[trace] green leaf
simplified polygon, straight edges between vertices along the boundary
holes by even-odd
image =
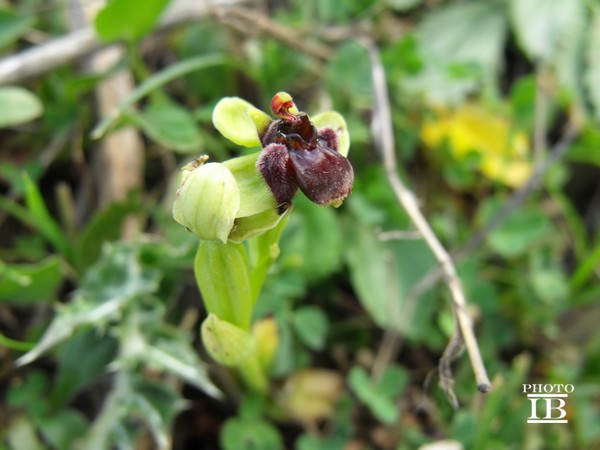
[[[152,380],[136,374],[131,376],[132,380],[132,393],[129,406],[128,417],[139,417],[146,424],[146,429],[150,431],[157,448],[162,449],[170,449],[171,433],[171,425],[177,413],[181,411],[185,406],[183,400],[174,389],[161,380]]]
[[[563,302],[568,298],[569,292],[569,285],[562,267],[534,267],[530,276],[530,281],[535,294],[543,301],[547,304],[555,304]]]
[[[93,263],[97,261],[101,254],[102,247],[105,243],[116,240],[121,236],[123,224],[128,215],[133,214],[139,211],[139,206],[130,201],[111,203],[105,208],[94,214],[77,240],[75,260],[77,268],[82,272]]]
[[[222,394],[209,378],[205,367],[191,343],[181,331],[176,329],[166,329],[166,325],[164,325],[157,336],[153,336],[152,340],[147,346],[145,352],[139,355],[141,361],[154,369],[158,369],[172,374],[189,384],[216,398],[220,398]]]
[[[175,416],[183,407],[183,401],[169,385],[163,381],[144,379],[140,374],[118,371],[115,377],[113,388],[105,399],[100,413],[92,425],[79,440],[77,447],[83,450],[91,450],[113,448],[135,448],[134,441],[137,426],[129,420],[136,417],[135,423],[142,422],[146,430],[150,432],[154,441],[154,448],[165,450],[169,448],[170,427]]]
[[[37,185],[31,179],[26,173],[23,175],[25,200],[27,208],[26,214],[22,215],[19,218],[27,222],[27,224],[38,230],[52,245],[56,249],[64,255],[68,260],[72,260],[72,254],[73,250],[66,236],[58,224],[51,215],[46,206],[43,198]]]
[[[11,450],[43,450],[47,449],[47,446],[43,444],[38,437],[35,427],[29,417],[22,416],[14,420],[10,425],[6,431],[6,438]]]
[[[33,25],[34,17],[32,16],[20,16],[7,9],[0,9],[0,47],[3,47],[11,43],[21,37],[29,27]]]
[[[119,106],[106,117],[92,130],[91,135],[93,139],[100,139],[118,120],[122,118],[124,113],[128,112],[133,105],[147,95],[169,82],[191,72],[225,63],[223,57],[216,55],[203,55],[198,57],[187,59],[174,64],[163,70],[151,76],[138,86],[130,95],[123,99]]]
[[[536,207],[523,206],[516,210],[498,227],[489,234],[487,241],[491,248],[502,256],[508,258],[514,258],[523,255],[531,246],[551,233],[553,228],[547,216],[541,215]],[[483,204],[479,213],[483,221],[492,217],[493,213],[501,207],[501,200],[497,199],[491,199]]]
[[[417,300],[417,305],[405,305],[404,301],[411,288],[434,267],[434,261],[428,246],[422,241],[395,240],[383,242],[376,237],[374,227],[365,225],[356,219],[352,225],[353,232],[347,240],[353,244],[347,246],[346,257],[349,265],[352,284],[359,296],[360,302],[377,324],[382,327],[395,329],[414,338],[419,337],[431,338],[434,334],[430,328],[419,326],[416,316],[427,311],[431,303],[423,299]]]
[[[577,162],[585,164],[591,164],[600,167],[600,130],[592,126],[585,126],[579,136],[565,156],[568,161]]]
[[[336,93],[340,96],[361,96],[364,98],[370,97],[372,92],[371,71],[371,66],[366,48],[353,41],[349,41],[341,45],[329,62],[326,81],[332,92]]]
[[[324,312],[319,308],[310,306],[300,308],[293,312],[292,323],[297,334],[304,344],[314,350],[320,350],[324,348],[328,329],[328,319]]]
[[[387,424],[391,424],[397,421],[399,410],[391,396],[379,390],[372,382],[364,368],[355,365],[350,371],[348,377],[348,382],[350,387],[362,403],[368,407],[374,416],[382,422]]]
[[[202,138],[191,114],[186,110],[170,102],[153,102],[140,113],[131,113],[133,119],[149,137],[166,147],[182,153],[197,153],[202,145]]]
[[[496,72],[499,66],[507,30],[506,16],[502,2],[494,1],[484,2],[464,2],[435,9],[424,18],[419,25],[417,35],[420,47],[427,59],[433,59],[437,61],[465,63],[477,63],[487,71],[492,73]]]
[[[523,50],[533,59],[550,60],[554,55],[565,36],[565,34],[578,27],[583,9],[583,4],[581,0],[510,0],[509,4],[511,21]]]
[[[83,414],[77,411],[70,409],[61,409],[51,414],[39,419],[37,424],[41,434],[45,437],[45,441],[51,442],[52,448],[59,448],[63,449],[70,448],[75,448],[75,441],[81,436],[81,432],[90,425]]]
[[[386,3],[394,10],[400,12],[405,12],[421,4],[422,0],[386,0]]]
[[[377,389],[383,396],[394,397],[401,393],[407,386],[409,379],[409,375],[405,368],[395,365],[389,365],[386,369],[377,383]]]
[[[35,119],[42,115],[43,107],[39,99],[29,91],[23,88],[14,86],[8,86],[4,87],[0,87],[0,105],[3,105],[0,109],[0,128],[18,125]]]
[[[200,241],[194,264],[194,273],[207,311],[214,314],[220,319],[231,323],[245,330],[249,330],[253,304],[246,249],[243,244],[224,243],[213,241]]]
[[[85,330],[70,337],[60,350],[58,358],[58,374],[54,384],[54,389],[52,395],[53,404],[62,405],[81,389],[92,382],[105,373],[106,367],[116,356],[117,348],[117,343],[114,337],[100,335],[96,330]]]
[[[14,408],[22,408],[27,410],[30,416],[37,418],[46,414],[48,410],[46,398],[46,393],[49,388],[49,382],[46,376],[43,372],[33,369],[31,372],[27,373],[24,380],[13,380],[6,402],[10,406]],[[39,400],[36,404],[35,400]]]
[[[141,8],[138,0],[112,0],[101,10],[98,13],[95,20],[95,27],[99,37],[105,41],[113,41],[119,39],[125,39],[131,41],[137,40],[153,29],[163,11],[168,4],[170,0],[146,0]]]
[[[220,436],[221,444],[224,450],[275,450],[284,448],[281,437],[276,427],[265,421],[257,418],[253,419],[249,419],[234,417],[226,421]]]
[[[338,270],[341,264],[341,258],[344,247],[344,236],[335,209],[316,206],[302,196],[295,200],[295,213],[291,217],[283,239],[282,247],[286,249],[285,255],[287,261],[297,267],[308,280],[321,279]]]
[[[53,296],[63,279],[63,273],[61,260],[57,257],[49,257],[43,261],[33,264],[19,264],[7,265],[0,261],[0,302],[5,302],[23,305],[26,304],[44,302]]]
[[[158,289],[159,271],[141,266],[139,259],[139,248],[133,245],[120,244],[105,247],[105,252],[102,259],[87,272],[72,302],[58,308],[55,316],[40,340],[34,348],[16,361],[18,365],[28,364],[54,346],[71,336],[78,328],[86,325],[101,328],[109,321],[118,317],[126,306],[136,298],[153,293]]]

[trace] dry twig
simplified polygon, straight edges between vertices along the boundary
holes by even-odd
[[[363,43],[369,51],[372,69],[372,80],[374,89],[375,103],[373,115],[374,135],[377,140],[376,144],[380,149],[383,159],[385,171],[391,186],[398,200],[406,211],[439,263],[452,298],[453,307],[457,324],[456,336],[452,338],[440,362],[440,370],[441,384],[448,394],[452,401],[454,394],[452,388],[452,379],[449,373],[450,362],[456,357],[459,342],[463,342],[467,349],[475,376],[478,390],[485,393],[492,388],[481,356],[477,341],[473,332],[471,319],[466,309],[466,299],[452,260],[433,232],[420,210],[413,193],[407,189],[398,174],[392,125],[391,113],[384,70],[380,58],[378,49],[372,41],[364,39]]]
[[[299,50],[301,52],[321,60],[327,60],[331,57],[333,53],[332,49],[325,45],[308,40],[300,33],[288,27],[283,26],[276,22],[266,15],[256,10],[236,7],[229,8],[219,8],[215,9],[215,16],[224,23],[226,23],[245,33],[254,32],[262,32],[292,48]]]
[[[0,59],[0,85],[20,82],[24,79],[36,76],[88,55],[92,52],[107,45],[98,39],[93,28],[89,26],[23,51],[17,54]],[[200,2],[193,0],[176,0],[167,10],[156,31],[162,31],[201,19],[213,14],[216,7],[223,7],[243,4],[247,0],[215,0],[204,2]]]

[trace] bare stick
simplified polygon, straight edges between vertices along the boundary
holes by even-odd
[[[92,27],[87,27],[25,50],[20,53],[0,59],[0,85],[18,82],[26,78],[41,74],[80,58],[106,45],[98,39]],[[204,2],[193,0],[175,0],[166,12],[157,29],[161,31],[206,17],[214,12],[214,8],[218,6],[227,6],[244,4],[246,0],[216,0]]]
[[[288,46],[321,60],[327,60],[331,57],[333,53],[332,49],[325,45],[308,40],[300,33],[276,22],[266,15],[258,11],[245,8],[233,7],[231,8],[219,8],[215,10],[215,16],[223,22],[235,27],[239,30],[246,33],[260,31],[278,40]],[[235,21],[236,19],[242,22],[237,27]]]
[[[377,47],[369,40],[362,40],[368,50],[371,61],[375,103],[373,124],[377,132],[373,134],[380,137],[377,144],[382,154],[386,174],[390,184],[398,200],[406,211],[439,263],[452,298],[453,305],[458,328],[457,332],[462,338],[467,349],[479,391],[488,392],[491,386],[472,327],[471,319],[466,309],[466,299],[452,260],[433,232],[420,210],[412,192],[405,187],[397,172],[391,114],[384,70]],[[452,347],[456,347],[457,337],[451,341]]]

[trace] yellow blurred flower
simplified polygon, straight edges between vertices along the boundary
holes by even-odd
[[[277,404],[288,417],[302,423],[308,424],[332,417],[335,407],[343,392],[344,382],[340,374],[333,371],[322,369],[305,369],[292,374],[285,382],[277,395]]]
[[[530,176],[532,171],[532,166],[529,156],[529,139],[525,133],[516,129],[515,125],[506,119],[495,115],[478,105],[469,104],[453,110],[443,109],[436,109],[436,118],[425,121],[421,131],[421,139],[429,149],[436,149],[446,140],[450,146],[453,157],[459,160],[464,159],[471,152],[476,152],[480,157],[480,164],[479,168],[484,175],[491,179],[515,188],[523,185]]]

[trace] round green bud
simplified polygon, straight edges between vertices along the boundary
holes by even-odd
[[[207,240],[216,240],[226,243],[229,235],[234,225],[234,221],[240,207],[240,194],[237,182],[231,171],[221,164],[217,163],[204,163],[208,158],[203,156],[184,167],[181,172],[181,183],[178,189],[173,206],[173,216],[176,221],[185,227],[200,239]]]

